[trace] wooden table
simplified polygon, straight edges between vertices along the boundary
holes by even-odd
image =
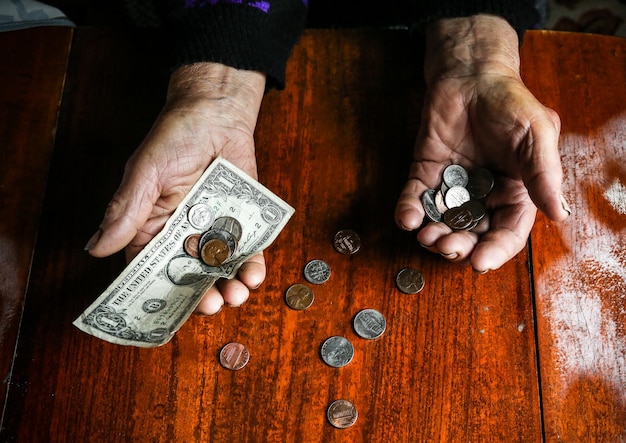
[[[0,165],[0,298],[0,393],[5,396],[0,441],[33,442],[139,441],[186,442],[427,442],[436,441],[553,442],[626,441],[626,165],[626,41],[617,38],[535,31],[527,34],[522,50],[524,80],[542,101],[559,112],[563,122],[561,148],[565,170],[566,196],[574,212],[570,220],[556,225],[539,215],[527,249],[498,271],[480,275],[420,249],[412,235],[395,228],[392,215],[396,197],[404,181],[423,94],[418,51],[401,31],[308,31],[297,47],[288,66],[288,88],[266,96],[256,134],[260,180],[297,209],[295,215],[267,253],[268,279],[242,308],[227,308],[215,317],[192,317],[166,346],[154,349],[115,346],[82,333],[70,324],[124,267],[122,256],[94,260],[83,251],[120,179],[125,160],[147,132],[162,103],[168,74],[153,34],[132,35],[93,29],[44,28],[0,34],[0,128],[3,161]],[[283,298],[288,285],[304,281],[303,265],[314,257],[328,261],[333,272],[328,283],[314,287],[315,303],[305,311],[290,310]],[[339,370],[323,364],[319,345],[330,335],[345,335],[355,346],[354,361]],[[385,335],[372,341],[359,338],[352,329],[352,317],[363,308],[377,308],[388,319]],[[358,421],[349,429],[334,429],[326,419],[326,409],[334,399],[348,399],[358,407]],[[222,368],[216,354],[229,340],[244,343],[252,353],[250,363],[238,372]],[[393,282],[397,272],[408,265],[421,271],[427,284],[417,296],[400,293]],[[354,257],[336,253],[331,240],[337,229],[352,228],[360,234],[364,245]]]

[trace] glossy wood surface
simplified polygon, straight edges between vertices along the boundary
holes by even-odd
[[[128,35],[92,29],[75,32],[46,196],[30,273],[24,315],[0,433],[0,441],[414,442],[419,441],[619,441],[626,438],[624,427],[624,315],[623,246],[624,215],[618,212],[620,188],[609,186],[624,181],[621,109],[626,68],[623,39],[535,32],[528,34],[523,48],[524,76],[531,90],[562,115],[567,194],[575,216],[558,226],[539,217],[530,247],[498,271],[480,275],[421,250],[412,235],[400,231],[393,223],[393,207],[407,170],[423,92],[419,66],[420,52],[401,31],[307,31],[288,64],[288,89],[269,93],[264,102],[256,135],[260,180],[296,208],[296,214],[266,254],[269,277],[242,308],[226,308],[214,317],[191,317],[169,344],[153,350],[115,346],[77,331],[70,323],[123,268],[123,258],[92,259],[82,249],[97,226],[105,206],[119,182],[125,160],[149,128],[162,103],[168,74],[153,35]],[[304,282],[303,267],[312,258],[327,260],[333,272],[328,283],[314,287],[315,303],[305,311],[291,310],[284,302],[284,291],[293,283]],[[330,335],[345,335],[356,348],[351,364],[338,369],[325,365],[318,354],[322,343]],[[388,318],[386,334],[373,342],[357,337],[350,322],[362,308],[376,308]],[[353,401],[360,414],[354,427],[335,430],[326,420],[326,407],[339,397]],[[222,345],[237,340],[250,349],[251,361],[239,372],[221,368],[217,356]],[[408,265],[421,271],[427,284],[418,295],[401,294],[393,283],[397,272]],[[355,256],[339,255],[332,247],[332,236],[343,227],[360,233],[364,246]],[[569,352],[587,362],[574,368]],[[581,323],[579,318],[593,314],[595,323]],[[612,267],[603,266],[609,250]],[[581,270],[592,261],[594,272]]]
[[[68,28],[31,29],[31,30],[0,33],[0,158],[0,289],[0,399],[5,398],[27,285],[29,271],[42,207],[43,198],[53,145],[59,106],[69,53],[72,30]]]

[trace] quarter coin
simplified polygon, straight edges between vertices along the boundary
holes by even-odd
[[[235,342],[230,342],[221,349],[219,357],[220,363],[224,368],[232,370],[240,370],[248,363],[250,356],[248,349],[243,344]]]
[[[315,259],[308,262],[305,266],[304,271],[304,275],[307,281],[314,284],[321,284],[326,282],[330,277],[331,272],[330,268],[328,264],[322,260],[318,259]]]
[[[321,356],[324,362],[330,366],[337,368],[342,367],[350,363],[354,355],[354,349],[352,343],[347,338],[340,336],[332,336],[324,341],[321,348]]]
[[[235,238],[237,242],[241,239],[242,233],[242,227],[238,220],[232,217],[228,216],[223,216],[216,219],[212,226],[212,229],[220,229],[224,230],[228,232]]]
[[[374,309],[364,309],[357,313],[353,321],[353,326],[357,334],[361,337],[367,339],[376,339],[383,335],[386,328],[386,320],[382,313]]]
[[[464,203],[470,200],[470,195],[468,190],[464,187],[458,186],[454,186],[449,189],[446,193],[444,199],[446,207],[450,209],[460,206]]]
[[[422,196],[422,203],[426,214],[429,219],[434,222],[439,222],[442,218],[442,214],[437,206],[436,199],[437,191],[433,189],[427,189]]]
[[[299,284],[294,284],[289,287],[286,292],[285,295],[286,302],[289,307],[296,310],[303,310],[311,306],[314,300],[314,294],[312,289],[306,285],[298,283]]]
[[[444,169],[443,176],[443,180],[446,185],[450,187],[460,186],[461,187],[465,187],[468,183],[469,179],[467,171],[462,166],[453,164],[448,166]]]
[[[215,217],[213,209],[209,205],[205,203],[198,203],[191,207],[187,213],[187,217],[191,225],[195,228],[203,231],[207,229],[211,226],[213,222]]]
[[[479,168],[469,173],[469,180],[467,188],[474,199],[481,199],[487,196],[491,191],[494,185],[494,179],[492,174],[487,168]]]
[[[412,268],[407,267],[400,270],[396,276],[396,284],[400,291],[407,294],[415,294],[421,291],[425,284],[424,278],[420,272]]]
[[[341,399],[331,403],[327,409],[327,418],[331,425],[339,429],[345,429],[354,425],[358,417],[358,413],[356,408],[353,403],[347,400]]]
[[[472,214],[469,209],[462,207],[456,207],[451,209],[444,214],[444,222],[452,229],[456,231],[468,229],[472,225],[473,219]]]
[[[346,255],[350,255],[354,254],[359,251],[361,245],[361,241],[360,237],[356,231],[348,229],[344,229],[337,232],[333,239],[333,245],[336,251],[342,254]]]

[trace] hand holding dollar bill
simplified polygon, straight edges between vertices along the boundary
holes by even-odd
[[[194,311],[205,292],[220,278],[233,278],[239,268],[247,259],[268,247],[278,235],[294,213],[294,209],[258,182],[220,156],[211,164],[168,220],[161,232],[155,236],[98,298],[72,323],[83,331],[112,343],[142,347],[154,347],[166,344]]]

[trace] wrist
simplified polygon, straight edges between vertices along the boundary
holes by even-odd
[[[426,29],[426,52],[424,69],[426,82],[430,84],[442,78],[475,76],[485,74],[499,74],[519,76],[520,59],[517,33],[505,19],[495,16],[482,14],[468,17],[445,19],[438,20],[428,25]]]

